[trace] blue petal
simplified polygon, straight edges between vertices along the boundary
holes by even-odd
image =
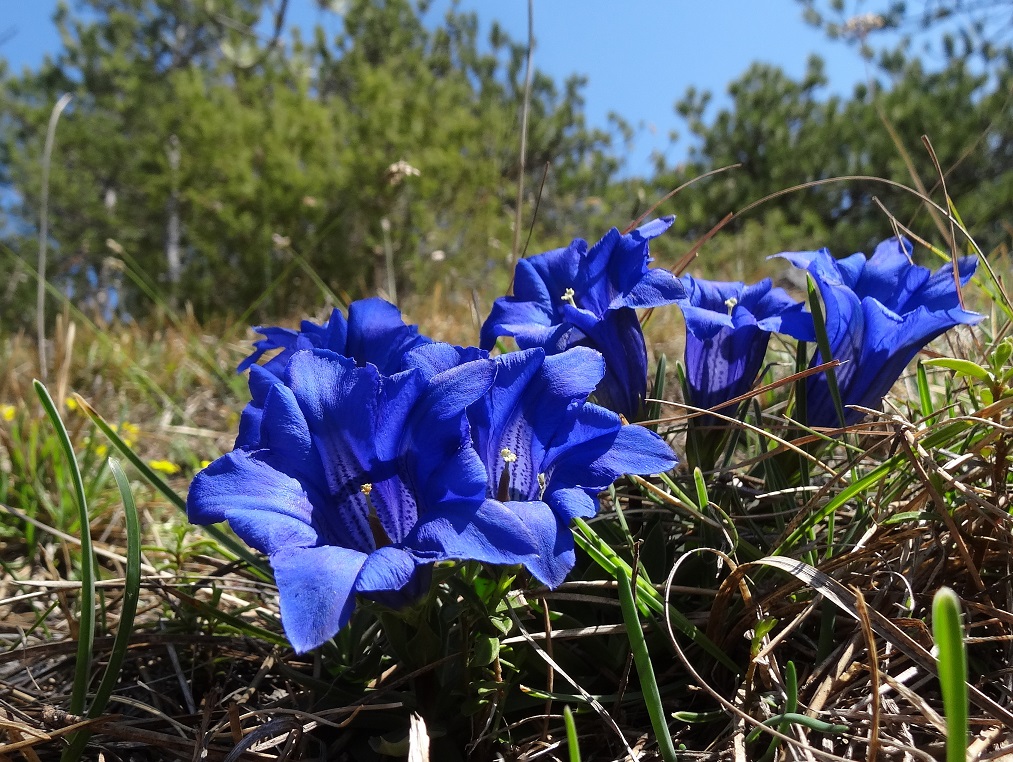
[[[516,266],[514,292],[516,297],[537,302],[552,309],[554,313],[565,303],[563,297],[568,289],[574,289],[579,300],[583,281],[587,276],[582,271],[581,265],[587,251],[587,243],[582,239],[574,239],[568,247],[551,251],[520,260]]]
[[[651,474],[664,472],[675,466],[677,461],[670,447],[654,433],[636,425],[623,425],[616,414],[596,405],[587,404],[582,409],[568,437],[550,450],[543,466],[547,476],[546,496],[560,489],[575,487],[587,490],[603,490],[624,474]]]
[[[320,538],[313,524],[314,507],[300,481],[275,469],[264,460],[270,455],[266,450],[253,453],[240,450],[224,455],[197,474],[191,484],[187,500],[187,516],[193,524],[210,524],[227,520],[233,531],[248,544],[260,551],[270,554],[287,547],[316,545]]]
[[[710,408],[746,393],[752,386],[761,368],[769,339],[769,333],[761,330],[755,324],[738,326],[734,329],[725,329],[711,337],[702,341],[691,333],[686,335],[686,371],[691,404],[701,408]],[[726,409],[725,414],[735,413]]]
[[[658,268],[650,268],[636,284],[631,287],[621,299],[614,300],[610,306],[614,308],[624,307],[639,308],[645,308],[658,307],[673,303],[684,297],[686,292],[684,287],[676,276],[667,270]]]
[[[647,391],[647,353],[643,333],[638,317],[633,309],[624,308],[619,310],[611,311],[588,332],[589,345],[600,351],[605,360],[606,374],[596,389],[595,396],[598,402],[631,420],[636,417]]]
[[[372,532],[369,526],[366,498],[361,491],[364,484],[372,482],[383,469],[375,455],[375,446],[380,378],[374,366],[357,367],[352,360],[324,350],[295,353],[288,367],[289,385],[305,418],[324,471],[323,476],[331,496],[331,509],[326,513],[327,525],[319,524],[327,541],[366,551],[374,547]]]
[[[265,352],[280,349],[280,353],[264,364],[264,369],[281,378],[288,362],[294,352],[319,348],[329,349],[343,355],[345,349],[345,319],[336,308],[332,313],[329,321],[321,326],[307,320],[303,320],[299,331],[277,327],[255,327],[255,331],[263,334],[266,338],[253,343],[257,350],[242,362],[237,369],[239,373],[253,365]]]
[[[508,470],[509,496],[516,500],[535,499],[540,491],[538,478],[547,449],[568,436],[580,407],[602,377],[605,365],[600,354],[588,348],[578,347],[547,358],[541,350],[529,350],[510,354],[496,358],[498,370],[496,381],[491,391],[468,412],[472,421],[476,447],[488,469],[490,494],[497,494],[504,470]],[[504,448],[517,457],[509,462],[501,456]]]
[[[568,520],[564,521],[543,501],[509,501],[502,504],[506,509],[513,513],[532,537],[536,552],[524,558],[521,562],[535,578],[550,588],[556,587],[563,582],[576,562],[573,536],[568,527]]]
[[[386,546],[371,553],[363,566],[356,584],[356,591],[371,596],[376,593],[400,591],[411,584],[415,577],[419,566],[437,559],[420,559],[403,549],[392,546]]]
[[[268,394],[272,387],[280,383],[279,377],[263,367],[258,365],[251,366],[248,382],[252,398],[250,403],[244,409],[240,419],[239,431],[235,444],[236,448],[244,447],[256,448],[260,440],[260,431],[263,413],[263,408]]]
[[[900,311],[910,294],[920,289],[929,275],[929,270],[913,264],[911,260],[912,245],[905,239],[890,238],[878,245],[873,255],[864,264],[861,276],[852,288],[862,298],[872,298],[894,311]]]
[[[346,548],[331,546],[284,548],[271,555],[270,559],[279,590],[281,616],[286,635],[297,653],[303,653],[319,646],[335,635],[348,621],[354,607],[354,590],[357,577],[366,559],[366,555]]]
[[[914,310],[918,307],[924,307],[930,311],[953,310],[960,307],[954,279],[952,265],[943,265],[926,280],[920,291],[913,295],[905,304],[906,311]],[[972,256],[958,259],[958,272],[961,285],[965,285],[973,275],[977,266],[977,257]],[[965,310],[959,317],[959,323],[976,324],[985,316]]]
[[[389,375],[402,370],[402,360],[406,352],[417,346],[428,343],[432,340],[419,334],[417,326],[406,325],[398,308],[387,301],[375,297],[354,302],[349,307],[347,346],[342,354],[355,359],[358,364],[372,363],[384,374]]]
[[[418,346],[405,354],[403,362],[404,369],[419,369],[425,378],[430,379],[438,374],[469,362],[488,359],[488,352],[472,347],[464,348],[441,342],[432,342]]]
[[[523,564],[541,581],[550,585],[558,585],[572,566],[572,537],[544,502],[532,501],[504,503],[490,499],[464,510],[448,503],[441,504],[421,521],[409,541],[412,547],[448,558],[469,559],[504,565]]]
[[[549,347],[556,343],[561,335],[566,333],[568,326],[555,322],[552,307],[537,301],[522,301],[515,297],[501,297],[495,301],[491,313],[482,326],[480,345],[482,349],[491,350],[495,345],[498,336],[513,336],[523,349],[538,346]]]
[[[674,215],[667,215],[650,221],[633,231],[634,235],[647,241],[660,236],[669,229],[676,219]]]
[[[556,488],[545,496],[553,510],[559,517],[563,524],[568,526],[570,521],[575,518],[591,518],[597,514],[599,507],[597,496],[598,490],[589,490],[573,487]]]
[[[394,415],[408,414],[396,449],[396,474],[389,479],[379,480],[374,484],[388,507],[381,519],[394,542],[401,541],[425,514],[443,502],[466,505],[470,501],[479,501],[485,496],[486,472],[481,460],[470,444],[470,432],[464,410],[489,389],[496,374],[492,360],[478,360],[458,366],[435,376],[426,382],[416,401],[406,411],[398,399],[391,399],[383,409],[383,418],[387,420]]]

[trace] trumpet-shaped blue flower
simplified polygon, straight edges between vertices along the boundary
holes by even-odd
[[[598,495],[623,474],[656,474],[676,466],[677,460],[670,447],[656,434],[640,426],[624,424],[618,414],[587,401],[606,372],[601,354],[582,346],[549,357],[540,347],[495,357],[498,372],[491,389],[468,408],[474,446],[486,469],[486,504],[511,512],[543,543],[536,554],[521,561],[535,577],[551,588],[561,583],[575,562],[574,541],[568,526],[574,517],[589,518],[598,511]],[[432,372],[462,360],[448,349]]]
[[[552,355],[574,346],[587,346],[599,351],[605,359],[606,373],[594,391],[598,402],[631,419],[637,413],[647,390],[647,354],[643,334],[635,309],[666,305],[685,295],[679,280],[667,270],[649,268],[649,241],[667,230],[674,218],[666,217],[649,223],[625,236],[614,227],[592,248],[582,239],[575,239],[569,246],[518,261],[514,281],[514,295],[497,299],[481,331],[481,348],[492,349],[498,336],[513,336],[521,349],[540,347]]]
[[[826,310],[826,326],[832,357],[843,362],[835,370],[843,404],[876,408],[908,364],[923,346],[957,324],[977,324],[984,316],[961,308],[952,266],[946,265],[933,272],[912,263],[910,256],[913,246],[905,239],[890,238],[879,244],[871,258],[859,253],[836,261],[826,248],[813,252],[791,252],[778,254],[797,267],[807,270],[818,286]],[[818,374],[807,381],[807,421],[810,426],[833,427],[840,425],[824,374]],[[965,257],[957,261],[960,283],[965,285],[976,269],[977,257]],[[845,409],[845,424],[854,423],[863,416],[859,411]],[[817,351],[813,365],[824,362]]]
[[[356,593],[394,606],[408,601],[418,593],[420,574],[434,562],[449,559],[470,559],[503,564],[529,563],[549,541],[500,503],[487,500],[487,470],[473,447],[465,410],[489,390],[497,370],[492,360],[476,359],[433,372],[430,355],[442,346],[429,343],[403,356],[404,372],[383,376],[372,363],[359,367],[353,360],[322,349],[295,351],[279,377],[256,365],[250,376],[257,416],[251,417],[241,445],[203,470],[193,481],[187,501],[188,517],[198,525],[226,521],[243,540],[269,556],[280,592],[282,623],[290,641],[299,653],[314,648],[333,636],[350,618]]]
[[[258,362],[265,353],[278,349],[282,350],[262,366],[276,376],[280,377],[288,361],[296,351],[319,348],[326,349],[355,360],[360,365],[372,362],[383,374],[392,374],[401,370],[402,359],[406,352],[432,340],[419,333],[417,326],[405,324],[397,306],[375,297],[354,302],[349,307],[347,320],[338,309],[334,309],[329,319],[320,325],[308,320],[303,320],[299,331],[280,327],[266,327],[258,326],[253,329],[265,337],[253,343],[256,350],[239,364],[237,371],[241,373]]]
[[[700,280],[687,275],[681,278],[688,296],[678,302],[684,316],[686,327],[685,365],[691,404],[701,408],[710,408],[746,393],[752,386],[760,370],[771,332],[779,332],[803,341],[815,341],[815,333],[811,315],[804,311],[804,304],[793,300],[783,289],[773,287],[769,278],[748,286],[742,283]]]

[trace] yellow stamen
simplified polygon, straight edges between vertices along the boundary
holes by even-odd
[[[497,493],[497,499],[502,502],[508,500],[509,496],[510,475],[509,464],[517,462],[518,456],[508,448],[503,448],[500,452],[500,456],[507,465],[503,470],[500,477]]]
[[[567,288],[561,297],[562,301],[569,303],[571,306],[576,307],[575,300],[575,291],[571,288]]]
[[[378,549],[392,544],[391,540],[378,516],[376,509],[370,496],[373,490],[373,485],[370,483],[364,483],[360,488],[360,492],[365,496],[369,512],[367,518],[376,549]]]

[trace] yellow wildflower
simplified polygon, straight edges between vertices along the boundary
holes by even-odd
[[[121,438],[128,447],[133,447],[140,432],[139,426],[129,422],[123,422],[118,428],[118,433],[120,434]]]
[[[154,470],[170,476],[177,474],[181,470],[179,466],[171,461],[163,460],[149,460],[148,465]]]
[[[5,421],[12,421],[16,412],[15,406],[7,404],[0,405],[0,418]]]

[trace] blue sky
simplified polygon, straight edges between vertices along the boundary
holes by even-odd
[[[686,0],[534,0],[535,64],[560,82],[573,72],[587,75],[586,112],[590,125],[605,126],[607,113],[614,110],[639,129],[625,171],[634,174],[649,174],[651,151],[662,151],[670,164],[680,161],[686,149],[685,138],[673,147],[669,143],[669,131],[681,127],[672,107],[690,85],[714,92],[713,110],[727,103],[726,86],[742,74],[753,60],[777,64],[793,77],[802,75],[808,55],[818,52],[825,60],[829,82],[828,93],[846,94],[868,74],[857,52],[842,43],[832,42],[803,22],[800,4],[794,0],[709,0],[703,3]],[[60,45],[51,17],[57,0],[0,0],[0,54],[17,70],[24,66],[35,67]],[[460,9],[477,12],[484,37],[492,21],[497,19],[513,38],[523,41],[527,34],[527,0],[461,0]],[[290,0],[289,22],[305,28],[324,21],[326,29],[337,31],[341,22],[332,14],[319,11],[315,0]],[[436,9],[447,6],[447,0],[438,0]]]

